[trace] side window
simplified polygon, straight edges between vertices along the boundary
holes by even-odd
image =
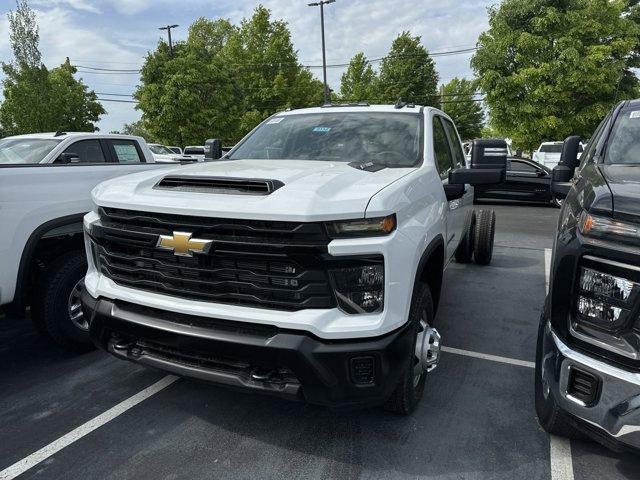
[[[436,166],[442,180],[448,179],[448,175],[452,168],[453,162],[449,144],[446,133],[441,120],[440,116],[435,116],[433,119],[433,142]]]
[[[441,118],[443,124],[449,137],[450,143],[451,152],[452,152],[454,168],[461,168],[465,167],[466,163],[464,153],[462,149],[462,145],[456,130],[452,122],[444,118]]]
[[[537,168],[533,165],[526,162],[521,161],[517,160],[511,160],[508,166],[508,170],[515,173],[537,173]]]
[[[77,161],[74,160],[74,163],[105,163],[106,159],[99,140],[95,139],[85,140],[78,141],[68,146],[63,153],[71,153],[75,154],[79,157]]]
[[[136,143],[132,140],[121,140],[113,139],[109,141],[114,150],[116,158],[117,158],[119,163],[140,163],[144,162],[137,148]]]
[[[606,127],[609,123],[610,115],[607,115],[597,128],[582,154],[580,158],[580,164],[579,169],[582,170],[587,163],[591,163],[594,157],[599,142],[601,138],[603,133],[607,130]]]

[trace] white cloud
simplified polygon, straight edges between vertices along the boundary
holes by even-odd
[[[234,23],[249,16],[260,2],[271,10],[273,18],[286,20],[291,31],[293,43],[303,64],[321,65],[320,23],[318,7],[307,7],[307,0],[30,0],[37,11],[43,59],[48,66],[55,66],[69,56],[73,62],[108,68],[135,68],[140,65],[147,50],[153,49],[160,35],[156,27],[166,21],[175,21],[181,25],[175,34],[174,39],[185,38],[188,25],[199,16],[230,18]],[[423,44],[432,52],[474,46],[480,32],[487,28],[486,7],[496,0],[339,0],[325,7],[325,20],[328,63],[345,63],[359,50],[371,58],[385,56],[396,35],[406,30],[421,36]],[[102,75],[82,74],[87,84],[98,92],[130,93],[138,82],[137,75]],[[131,104],[104,103],[107,112],[100,124],[102,131],[121,129],[122,123],[132,121],[140,117]],[[472,76],[469,54],[435,58],[441,81],[448,81],[452,76]],[[6,16],[0,11],[0,58],[11,59]],[[338,89],[343,68],[329,68],[328,77],[331,88]],[[322,69],[312,69],[313,74],[321,79]]]

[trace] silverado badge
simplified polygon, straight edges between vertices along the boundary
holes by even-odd
[[[174,255],[192,257],[194,253],[207,253],[209,250],[213,241],[211,240],[197,239],[191,238],[193,233],[174,231],[172,236],[164,235],[160,235],[157,243],[157,247],[164,250],[172,251]]]

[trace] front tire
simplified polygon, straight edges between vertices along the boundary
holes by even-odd
[[[413,412],[423,396],[427,373],[423,368],[421,363],[414,352],[409,358],[401,379],[393,393],[385,405],[386,410],[403,415],[408,415]],[[425,333],[425,328],[433,328],[434,307],[429,285],[420,283],[413,297],[409,315],[409,321],[414,331],[414,345],[418,342],[420,335]],[[437,357],[432,360],[437,363]],[[438,351],[435,355],[440,355]]]
[[[94,348],[89,338],[87,321],[83,318],[79,298],[79,286],[87,271],[86,255],[83,251],[74,251],[63,255],[50,264],[36,284],[35,297],[31,310],[31,316],[37,330],[55,344],[65,349],[77,352],[84,352]]]

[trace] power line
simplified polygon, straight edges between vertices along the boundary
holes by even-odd
[[[106,93],[96,92],[95,91],[96,95],[113,96],[129,97],[133,97],[133,94],[126,94],[110,93]]]
[[[98,101],[105,102],[127,103],[137,104],[138,102],[134,100],[127,100],[115,99],[111,99],[97,98]]]
[[[228,66],[253,68],[263,66],[281,68],[297,68],[322,69],[324,65],[315,65],[286,62],[273,62],[269,63],[225,63]],[[81,65],[73,65],[73,67],[86,69],[77,73],[102,74],[136,74],[142,71],[138,69],[115,69],[96,67]],[[428,53],[430,57],[442,57],[470,53],[477,50],[477,47]],[[405,54],[389,55],[375,58],[367,59],[366,63],[370,64],[382,62],[384,59],[422,57],[424,53],[417,53],[415,54]],[[342,68],[350,66],[350,62],[327,64],[326,68]]]

